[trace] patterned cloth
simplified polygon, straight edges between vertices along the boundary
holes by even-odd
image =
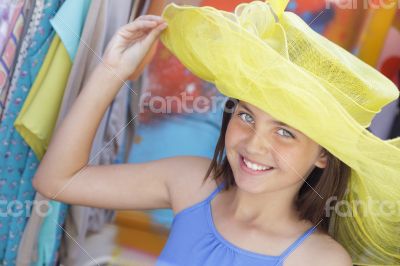
[[[9,82],[15,60],[14,60],[23,29],[25,20],[25,15],[23,9],[25,0],[16,1],[8,0],[0,4],[0,52],[0,118],[1,118],[5,104],[5,98],[6,98],[9,86]]]
[[[35,6],[28,32],[24,37],[16,68],[8,95],[0,129],[0,199],[3,203],[0,207],[1,213],[6,214],[0,216],[0,265],[15,265],[16,253],[21,236],[30,212],[31,202],[34,196],[35,192],[32,186],[31,181],[38,166],[38,160],[19,134],[16,131],[13,125],[16,118],[21,109],[33,82],[40,68],[54,35],[49,19],[53,16],[61,4],[62,0],[37,0]]]

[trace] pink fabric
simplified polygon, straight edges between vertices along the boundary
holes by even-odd
[[[9,79],[14,63],[18,44],[20,40],[24,25],[24,19],[23,8],[25,1],[6,0],[5,2],[0,5],[0,68],[0,117],[2,116],[8,91],[9,83]]]

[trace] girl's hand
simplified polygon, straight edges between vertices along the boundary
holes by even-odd
[[[139,17],[132,22],[121,27],[109,42],[103,56],[103,63],[107,65],[118,77],[124,80],[131,78],[132,76],[136,77],[138,76],[137,69],[140,64],[143,60],[160,34],[167,26],[165,22],[161,17],[152,15],[146,15]]]

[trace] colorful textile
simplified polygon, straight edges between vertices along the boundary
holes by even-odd
[[[15,59],[18,49],[19,44],[25,21],[25,15],[23,12],[24,0],[16,1],[12,1],[8,0],[0,4],[0,68],[0,118],[1,118],[5,105],[5,101],[9,90],[10,80],[15,63]]]
[[[17,68],[21,68],[14,73],[7,99],[0,129],[0,153],[2,157],[0,159],[0,199],[8,204],[2,204],[0,208],[3,213],[7,213],[7,206],[12,207],[9,215],[0,217],[0,264],[5,265],[15,265],[15,261],[17,249],[24,227],[30,212],[31,202],[34,196],[35,192],[30,181],[34,175],[38,165],[38,160],[32,151],[15,129],[13,125],[16,118],[21,109],[35,78],[42,64],[50,44],[54,36],[54,33],[49,21],[59,7],[61,0],[36,0],[36,4],[28,32],[24,37],[23,46],[18,57]]]

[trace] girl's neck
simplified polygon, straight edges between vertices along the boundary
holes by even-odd
[[[287,193],[287,191],[270,192],[256,195],[254,194],[248,193],[235,186],[226,192],[224,207],[230,217],[235,220],[241,222],[251,225],[272,228],[270,227],[279,228],[285,228],[292,227],[300,223],[304,223],[304,221],[300,221],[299,216],[294,204],[295,197],[295,193]],[[307,226],[311,225],[308,221]]]

